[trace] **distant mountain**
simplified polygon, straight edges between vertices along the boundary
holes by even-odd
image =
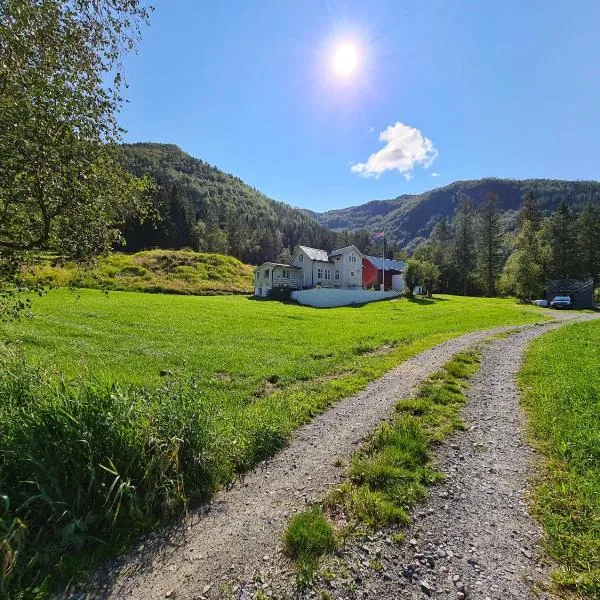
[[[592,181],[571,181],[540,179],[518,180],[487,178],[489,179],[461,181],[417,195],[402,195],[394,199],[386,200],[375,200],[362,205],[319,213],[304,211],[310,216],[329,228],[336,231],[345,230],[366,229],[372,232],[380,231],[385,227],[386,237],[403,247],[413,247],[420,241],[428,237],[435,224],[444,217],[452,218],[456,209],[459,196],[464,193],[471,197],[477,206],[482,202],[489,191],[498,195],[498,207],[504,212],[506,227],[510,229],[516,212],[526,191],[531,191],[536,197],[542,210],[547,213],[555,209],[559,202],[564,198],[576,212],[590,195],[600,202],[600,182]]]
[[[267,260],[278,260],[284,250],[292,248],[300,243],[329,250],[348,241],[348,236],[331,231],[301,210],[269,198],[240,179],[186,153],[175,145],[152,143],[123,144],[117,148],[117,159],[136,176],[149,176],[154,182],[153,201],[160,218],[156,223],[129,223],[124,232],[127,244],[125,249],[129,252],[152,248],[177,249],[187,247],[198,250],[232,255],[246,263],[257,264]]]

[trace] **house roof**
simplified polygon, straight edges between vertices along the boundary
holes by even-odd
[[[316,260],[325,262],[329,262],[329,258],[328,254],[325,250],[308,247],[300,245],[299,248],[303,250],[308,256],[311,260]]]
[[[548,294],[560,292],[569,293],[579,293],[583,292],[586,293],[593,292],[593,278],[589,278],[585,280],[567,279],[552,280],[549,284],[548,289]]]
[[[404,271],[405,267],[405,263],[403,261],[388,259],[384,261],[382,257],[368,256],[364,256],[376,269],[381,270],[384,268],[387,270],[391,270]]]
[[[329,257],[332,257],[340,255],[352,248],[355,248],[358,252],[358,250],[353,244],[349,246],[338,249],[333,250],[329,253]]]

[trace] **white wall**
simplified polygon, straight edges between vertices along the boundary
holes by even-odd
[[[393,290],[402,292],[405,288],[406,287],[404,277],[402,274],[392,275],[392,288]]]
[[[359,289],[343,289],[318,288],[314,289],[295,291],[291,294],[292,298],[301,304],[316,307],[328,307],[345,306],[355,304],[361,304],[374,301],[392,298],[400,296],[400,292],[395,291],[391,292],[386,292],[370,291]]]

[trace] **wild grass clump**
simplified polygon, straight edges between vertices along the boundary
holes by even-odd
[[[297,583],[301,589],[311,581],[318,563],[318,559],[324,554],[333,550],[336,546],[336,538],[333,528],[319,507],[314,507],[306,511],[298,514],[290,520],[284,535],[284,544],[286,554],[295,560],[297,565]]]
[[[536,491],[534,511],[545,529],[545,549],[560,567],[552,576],[561,592],[566,592],[578,597],[600,598],[600,327],[599,321],[564,326],[537,339],[530,345],[520,377],[532,438],[546,458],[546,468],[540,478]]]
[[[291,558],[306,560],[313,560],[333,549],[336,544],[335,534],[332,527],[318,507],[314,507],[309,510],[298,514],[292,518],[285,532],[285,551]]]
[[[369,528],[405,524],[410,520],[406,509],[427,497],[427,487],[439,480],[440,476],[433,468],[430,462],[430,448],[454,429],[461,427],[459,412],[465,400],[464,392],[469,378],[477,369],[480,361],[480,352],[468,351],[459,354],[446,364],[440,372],[433,375],[421,385],[415,398],[401,401],[397,405],[394,419],[378,428],[367,445],[353,456],[346,481],[329,495],[327,506],[333,512],[340,511],[358,527],[365,526]]]

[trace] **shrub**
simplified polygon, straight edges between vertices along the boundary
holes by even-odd
[[[292,289],[288,286],[274,286],[269,292],[269,297],[276,300],[287,302],[291,301],[291,297]]]

